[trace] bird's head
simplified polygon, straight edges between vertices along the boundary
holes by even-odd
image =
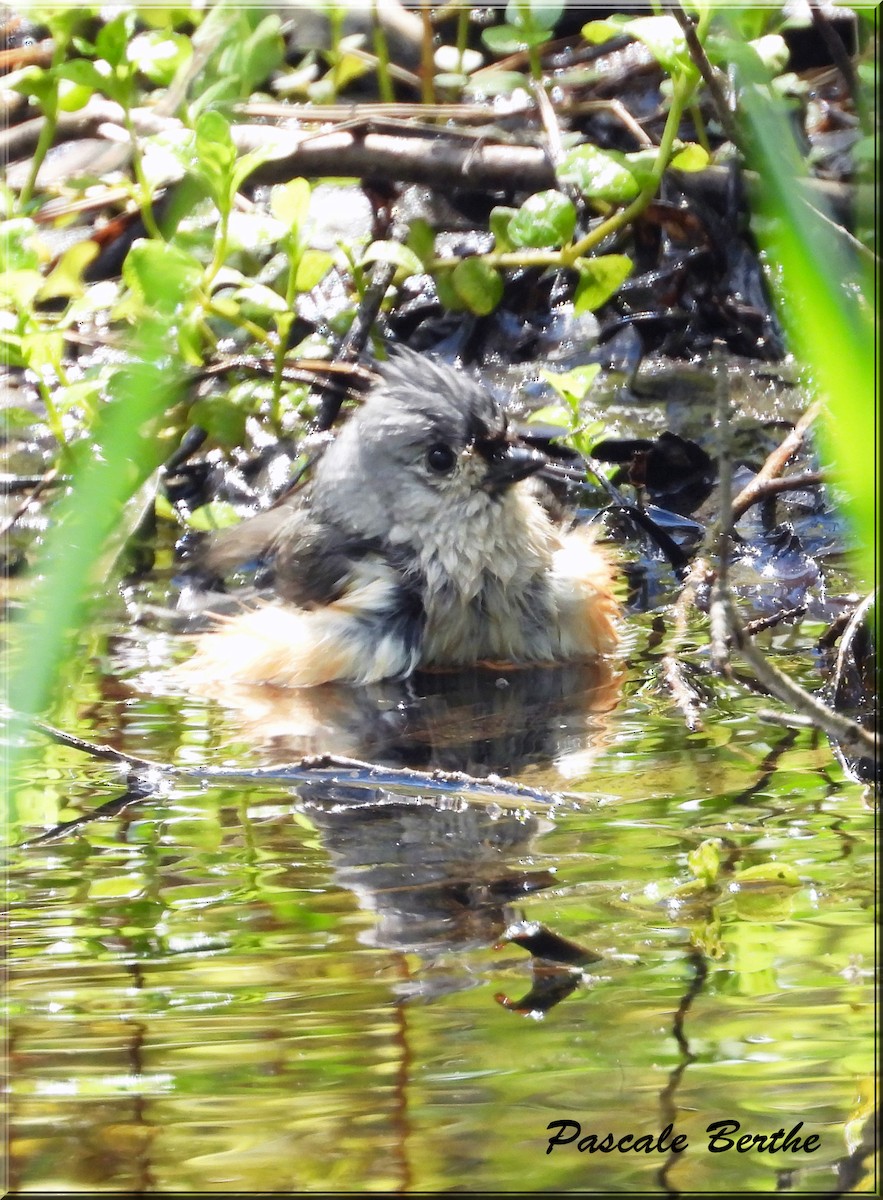
[[[473,518],[497,507],[516,484],[541,470],[549,460],[539,451],[519,444],[509,435],[505,411],[491,393],[469,375],[408,350],[400,349],[381,369],[381,379],[326,452],[317,471],[313,497],[325,506],[333,503],[337,520],[344,511],[362,533],[380,537],[394,525],[410,530],[417,539],[426,522],[450,524],[452,532],[466,534]]]

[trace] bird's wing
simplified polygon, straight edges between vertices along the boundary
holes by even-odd
[[[295,500],[260,513],[236,526],[213,535],[199,556],[199,568],[213,575],[223,576],[245,563],[258,562],[272,571],[272,579],[263,578],[283,600],[304,606],[327,604],[339,598],[352,586],[354,569],[367,558],[382,556],[380,544],[344,529],[319,516],[299,495]]]

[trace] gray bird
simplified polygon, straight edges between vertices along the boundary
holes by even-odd
[[[550,516],[534,477],[549,461],[540,451],[516,443],[508,431],[506,413],[487,389],[466,374],[402,348],[380,369],[381,379],[324,453],[308,486],[285,503],[220,536],[208,559],[216,567],[267,552],[274,564],[276,597],[218,621],[215,629],[198,637],[195,656],[182,668],[190,680],[307,687],[338,680],[361,684],[406,676],[418,668],[561,662],[602,657],[617,648],[617,610],[610,564],[586,527],[567,527]]]

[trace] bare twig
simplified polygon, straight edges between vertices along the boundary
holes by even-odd
[[[43,491],[55,482],[58,472],[56,468],[51,468],[42,478],[38,480],[29,493],[19,504],[6,520],[0,526],[0,539],[8,534],[17,522],[27,511],[30,506],[39,496]]]
[[[803,616],[806,612],[806,605],[800,605],[790,609],[780,610],[766,617],[759,618],[745,624],[744,631],[748,636],[754,636],[758,633],[788,621],[793,621]]]
[[[295,762],[272,767],[234,768],[187,767],[155,762],[133,755],[106,744],[94,743],[38,720],[31,720],[31,726],[59,744],[68,746],[101,761],[112,762],[140,773],[151,774],[158,778],[192,780],[221,784],[274,782],[278,783],[321,782],[331,786],[342,784],[369,789],[407,789],[410,794],[419,789],[439,794],[455,791],[475,797],[499,800],[505,797],[553,804],[568,796],[577,797],[576,793],[554,792],[525,785],[496,776],[476,777],[463,772],[431,771],[386,767],[357,759],[331,754],[307,756]]]
[[[746,498],[743,504],[743,512],[750,506],[776,495],[788,492],[805,490],[820,486],[826,482],[826,478],[823,472],[809,471],[803,473],[766,480],[757,485],[755,480],[742,491]]]
[[[671,11],[684,32],[689,52],[707,87],[726,138],[738,148],[739,136],[734,116],[720,83],[719,77],[712,66],[699,39],[692,21],[679,2],[674,2],[671,7]]]
[[[802,447],[809,429],[821,411],[821,405],[818,400],[811,404],[779,446],[769,455],[754,479],[733,499],[731,520],[734,524],[762,495],[769,481],[779,476],[788,462]]]
[[[661,665],[663,678],[677,706],[683,714],[685,724],[691,733],[702,729],[702,722],[699,714],[702,707],[699,696],[687,679],[683,664],[670,653],[662,657]]]
[[[712,630],[718,630],[720,650],[712,656],[719,669],[730,675],[730,649],[737,650],[750,668],[757,682],[770,694],[788,706],[791,717],[795,714],[806,719],[844,749],[856,753],[877,755],[877,738],[856,722],[834,711],[816,697],[806,691],[774,666],[752,641],[741,622],[728,584],[727,565],[730,532],[734,519],[734,505],[731,501],[731,464],[728,453],[729,439],[728,403],[719,403],[718,416],[721,427],[719,547],[720,560],[712,592],[710,617]],[[813,414],[809,410],[802,420],[801,436],[807,427]],[[799,444],[796,426],[789,437],[793,447]],[[783,464],[787,459],[781,446],[776,461]],[[790,441],[786,437],[783,447]]]

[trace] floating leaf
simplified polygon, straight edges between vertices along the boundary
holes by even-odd
[[[790,864],[774,862],[768,862],[739,870],[734,874],[734,879],[738,884],[754,883],[767,883],[781,886],[800,887],[800,878],[796,870]]]

